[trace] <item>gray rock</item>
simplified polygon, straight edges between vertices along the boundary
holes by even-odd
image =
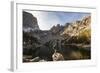
[[[36,57],[32,59],[31,58],[30,62],[36,62],[40,61],[40,58],[38,57]]]
[[[35,17],[30,13],[23,11],[23,30],[27,32],[30,31],[39,30],[38,21],[37,23],[37,18]]]

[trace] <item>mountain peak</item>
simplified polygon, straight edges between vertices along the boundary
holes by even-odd
[[[23,11],[23,30],[27,32],[36,30],[40,30],[38,25],[37,18],[32,15],[32,14],[25,11]]]

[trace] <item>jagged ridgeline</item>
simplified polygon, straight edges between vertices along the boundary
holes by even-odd
[[[91,16],[84,17],[81,21],[77,21],[69,24],[69,25],[67,25],[67,27],[65,27],[63,33],[61,35],[64,36],[65,39],[66,39],[66,43],[68,42],[68,43],[84,43],[84,44],[86,43],[86,44],[90,44],[91,43],[91,25],[90,25],[91,24]],[[70,36],[68,37],[68,36]],[[67,38],[68,37],[68,38]],[[69,38],[70,37],[70,38]]]
[[[49,30],[41,30],[39,27],[37,18],[36,18],[33,13],[33,16],[32,14],[25,11],[23,11],[23,62],[38,62],[45,61],[62,60],[75,60],[86,59],[90,59],[91,57],[91,45],[90,47],[91,43],[91,16],[86,16],[81,19],[81,20],[69,23],[67,23],[64,25],[56,24],[58,25],[54,26]],[[60,58],[62,59],[57,59]],[[60,56],[62,57],[59,57]]]

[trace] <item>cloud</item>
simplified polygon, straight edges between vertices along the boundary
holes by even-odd
[[[61,22],[58,15],[56,15],[56,13],[49,12],[45,12],[35,11],[27,11],[33,14],[33,16],[35,16],[37,18],[39,27],[41,30],[48,30],[53,26],[59,24],[57,23],[61,23]]]

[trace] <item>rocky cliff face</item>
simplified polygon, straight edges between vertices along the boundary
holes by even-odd
[[[74,22],[69,25],[65,28],[63,33],[62,32],[62,36],[64,34],[69,34],[67,35],[73,36],[74,34],[74,36],[79,34],[79,32],[85,30],[86,29],[90,29],[91,16],[90,18],[90,16],[88,17],[83,18],[83,20]]]
[[[88,17],[84,17],[81,21],[77,21],[72,23],[66,27],[65,28],[63,32],[62,34],[61,32],[61,35],[66,36],[69,36],[70,38],[67,39],[70,39],[71,39],[72,36],[72,38],[76,39],[83,38],[88,39],[86,40],[90,41],[91,35],[91,25],[90,27],[91,22],[91,18],[89,15]],[[66,38],[66,39],[68,38],[64,37]],[[82,40],[83,39],[81,39],[81,40]],[[85,41],[85,40],[84,39],[84,41]]]
[[[38,21],[37,23],[37,18],[35,17],[31,14],[27,12],[23,11],[23,30],[27,32],[28,31],[29,31],[39,30]]]

